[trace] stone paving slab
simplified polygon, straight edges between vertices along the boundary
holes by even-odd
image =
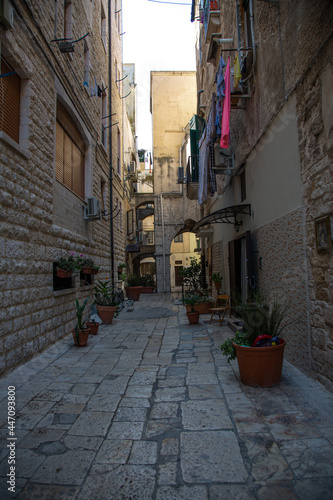
[[[261,389],[241,385],[236,361],[229,363],[220,353],[220,343],[231,334],[227,325],[209,325],[204,315],[198,325],[189,325],[178,295],[156,294],[140,298],[131,314],[123,310],[111,325],[101,325],[98,335],[90,337],[86,348],[75,348],[71,334],[0,380],[0,440],[0,499],[78,500],[333,500],[333,395],[316,382],[285,361],[281,383],[275,388]],[[16,389],[15,441],[9,439],[7,420],[7,387],[13,385]],[[15,494],[8,490],[9,459],[14,454],[7,446],[8,442],[14,443],[15,455]]]

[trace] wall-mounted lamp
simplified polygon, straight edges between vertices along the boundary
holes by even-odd
[[[238,231],[239,233],[240,226],[242,225],[242,221],[239,221],[235,220],[234,227],[237,233]]]

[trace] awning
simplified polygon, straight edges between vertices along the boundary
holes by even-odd
[[[251,204],[244,204],[242,205],[236,205],[218,210],[204,217],[196,223],[192,229],[193,232],[195,232],[204,225],[212,223],[222,223],[233,224],[235,225],[240,222],[237,218],[238,215],[251,215]]]

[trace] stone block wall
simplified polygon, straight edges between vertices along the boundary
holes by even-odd
[[[54,32],[55,2],[43,2],[43,8],[36,2],[15,2],[14,28],[7,30],[0,26],[1,53],[21,77],[22,89],[20,140],[19,145],[0,131],[0,182],[2,187],[0,195],[0,301],[2,305],[0,316],[0,373],[10,370],[70,332],[75,324],[75,298],[82,302],[87,295],[93,296],[93,287],[85,285],[76,278],[71,289],[53,291],[53,263],[71,251],[91,256],[101,268],[98,278],[110,276],[110,218],[87,222],[82,218],[87,196],[94,196],[101,200],[101,182],[106,184],[106,212],[110,213],[109,195],[109,151],[101,142],[101,100],[83,86],[84,64],[84,42],[75,45],[75,53],[61,54],[57,45],[49,43]],[[55,141],[56,103],[59,96],[62,100],[83,136],[86,144],[85,187],[85,199],[81,199],[55,179]],[[73,38],[77,39],[89,31],[87,42],[91,54],[90,83],[94,84],[95,76],[99,85],[108,83],[108,56],[100,35],[101,3],[96,3],[92,11],[91,2],[82,1],[73,3]],[[115,260],[124,260],[124,207],[121,225],[114,224]],[[121,90],[112,88],[117,112],[122,127],[122,111]],[[63,28],[63,4],[58,3],[58,34],[60,38]],[[115,51],[121,59],[121,39],[113,29],[113,42],[117,47]],[[116,168],[117,150],[113,133],[112,166]],[[116,188],[120,200],[123,195],[122,180],[120,175]]]

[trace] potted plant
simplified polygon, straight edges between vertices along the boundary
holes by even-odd
[[[73,336],[75,345],[80,346],[86,346],[90,330],[86,325],[86,321],[83,321],[83,313],[86,305],[90,297],[87,297],[81,306],[76,298],[76,310],[77,322],[74,329],[72,331]]]
[[[99,334],[98,333],[99,326],[99,322],[97,322],[94,320],[90,320],[86,322],[86,326],[90,329],[90,334],[95,335]]]
[[[147,274],[140,276],[140,283],[142,286],[141,293],[153,293],[154,288],[155,284],[154,276],[148,273]]]
[[[117,312],[119,302],[116,294],[111,285],[111,281],[106,278],[104,281],[99,280],[94,288],[94,297],[98,315],[102,320],[105,324],[111,324],[115,315]]]
[[[191,294],[184,297],[183,302],[184,305],[189,306],[189,309],[186,313],[190,324],[196,324],[199,322],[199,318],[200,314],[196,309],[197,304],[198,304],[202,301],[202,297],[201,297],[197,295]]]
[[[142,286],[140,283],[140,277],[134,274],[130,274],[127,278],[127,286],[125,286],[126,294],[128,299],[131,300],[138,301],[140,297]]]
[[[124,269],[126,268],[126,264],[124,263],[119,263],[118,266],[118,275],[121,275],[122,274]]]
[[[75,260],[72,254],[67,258],[63,257],[62,257],[57,261],[56,272],[57,276],[61,278],[67,278],[71,277],[73,271],[75,271],[76,267]]]
[[[190,257],[190,266],[184,268],[178,271],[183,281],[183,285],[193,292],[202,289],[202,280],[203,280],[201,264],[197,261],[195,257]]]
[[[100,266],[95,265],[95,264],[92,258],[86,257],[82,254],[76,258],[77,269],[79,269],[82,273],[87,274],[97,274],[100,267]]]
[[[221,346],[222,353],[228,357],[228,361],[237,358],[241,380],[244,384],[256,387],[271,387],[277,385],[281,379],[284,349],[286,342],[279,336],[285,328],[292,323],[286,323],[286,318],[289,308],[289,306],[275,299],[270,306],[262,295],[255,295],[253,302],[248,302],[236,299],[236,310],[243,321],[244,327],[244,332],[237,332],[233,338],[228,338]]]
[[[217,273],[213,273],[212,276],[212,280],[214,283],[217,291],[219,292],[221,288],[223,278],[219,272]]]

